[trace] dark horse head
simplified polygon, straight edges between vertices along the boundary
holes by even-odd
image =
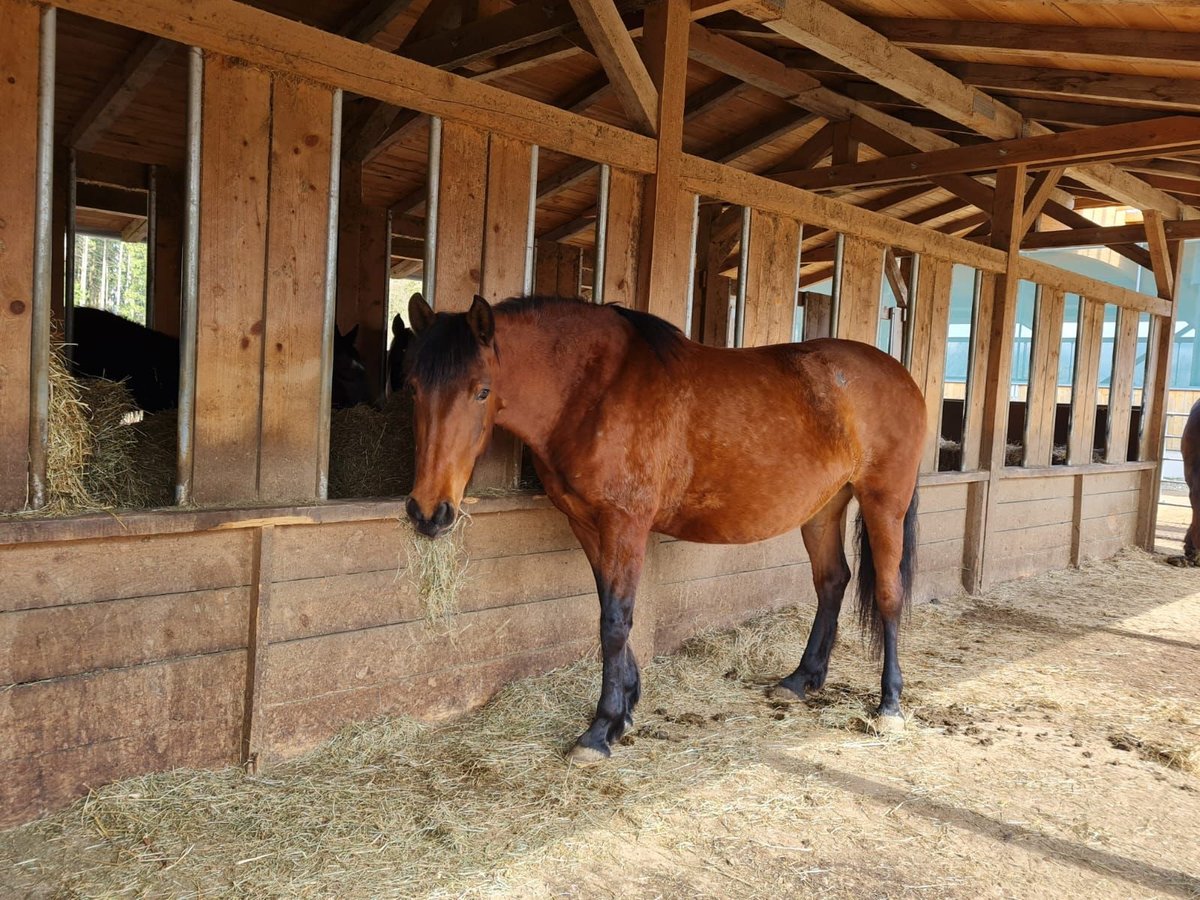
[[[414,334],[405,324],[400,314],[396,314],[393,319],[391,328],[393,337],[388,354],[389,386],[391,392],[396,393],[402,390],[406,375],[406,357],[407,351],[414,338]]]
[[[358,325],[344,335],[335,327],[331,400],[332,407],[336,409],[344,409],[363,403],[370,404],[373,400],[365,366],[356,348]]]
[[[487,446],[497,410],[497,400],[491,391],[499,356],[494,340],[495,324],[492,307],[482,298],[476,295],[468,312],[459,314],[435,313],[419,293],[410,299],[409,316],[417,337],[409,352],[409,379],[414,392],[414,422],[417,453],[415,482],[407,504],[407,511],[418,532],[434,538],[453,524],[474,465]]]

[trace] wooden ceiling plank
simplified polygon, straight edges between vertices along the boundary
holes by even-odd
[[[793,112],[771,116],[745,133],[736,135],[701,154],[706,158],[729,164],[768,144],[794,133],[812,124],[818,117],[811,113],[799,114]]]
[[[368,43],[385,30],[400,16],[412,6],[414,0],[369,0],[362,8],[338,30],[338,34],[359,42]]]
[[[923,153],[782,175],[780,179],[795,186],[813,189],[906,182],[941,175],[983,173],[1019,164],[1043,168],[1108,160],[1145,158],[1165,151],[1200,149],[1200,117],[1171,116],[1144,122],[1092,128]]]
[[[833,146],[834,123],[827,122],[800,147],[786,159],[770,169],[766,174],[771,177],[775,172],[809,168],[816,165],[832,154]]]
[[[140,92],[155,76],[164,62],[176,51],[177,45],[169,40],[148,35],[142,39],[100,90],[84,112],[74,124],[67,138],[67,145],[79,150],[90,150],[101,135],[128,107]]]
[[[684,120],[685,124],[720,106],[748,90],[748,85],[737,79],[728,76],[724,76],[708,86],[695,92],[687,100],[684,112]]]
[[[575,11],[579,24],[608,75],[622,107],[633,123],[644,133],[654,135],[657,131],[658,93],[613,0],[570,0],[570,7]]]

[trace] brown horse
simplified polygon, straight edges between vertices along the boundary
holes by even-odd
[[[1185,480],[1189,490],[1189,496],[1192,513],[1191,523],[1185,535],[1183,543],[1183,556],[1169,557],[1168,562],[1177,566],[1200,566],[1200,556],[1197,545],[1200,540],[1200,401],[1197,401],[1191,409],[1182,434],[1181,447]]]
[[[924,398],[903,366],[866,344],[831,339],[748,349],[714,349],[689,341],[672,325],[647,313],[556,298],[509,299],[493,307],[477,296],[466,314],[435,313],[419,294],[410,301],[410,320],[418,337],[410,353],[410,378],[415,394],[416,480],[406,508],[417,530],[433,538],[452,525],[475,462],[496,424],[526,442],[550,501],[566,515],[593,568],[601,606],[602,688],[595,718],[571,750],[570,759],[583,764],[601,760],[628,726],[640,692],[638,667],[628,642],[638,584],[650,531],[698,542],[747,544],[801,527],[819,600],[816,616],[800,666],[774,688],[774,696],[793,701],[824,685],[849,571],[843,547],[847,505],[853,495],[860,503],[859,615],[884,658],[879,716],[883,725],[902,724],[897,634],[915,570],[917,472],[926,430]]]

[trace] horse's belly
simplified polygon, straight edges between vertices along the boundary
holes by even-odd
[[[824,494],[798,486],[796,490],[747,493],[718,488],[710,491],[692,491],[678,508],[656,525],[654,530],[680,539],[694,542],[732,544],[750,543],[778,536],[802,525],[814,516],[830,498]],[[828,494],[836,493],[837,485]]]

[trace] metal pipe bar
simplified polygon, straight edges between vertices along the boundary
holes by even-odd
[[[195,394],[196,378],[196,345],[198,326],[199,251],[202,106],[204,59],[203,51],[197,47],[189,47],[188,67],[186,178],[184,218],[183,270],[180,309],[180,391],[177,422],[177,472],[175,496],[176,505],[190,502],[192,484]]]
[[[324,291],[322,312],[320,396],[318,411],[318,448],[317,497],[322,500],[328,499],[328,482],[332,393],[332,377],[336,315],[338,259],[338,232],[340,197],[342,115],[343,109],[343,92],[340,88],[334,90],[332,97],[332,112],[328,209]]]
[[[30,506],[35,509],[44,507],[47,499],[46,470],[48,441],[51,289],[53,244],[52,233],[54,109],[56,48],[56,10],[51,7],[42,9],[40,25],[38,122],[37,141],[35,231],[32,308],[31,313],[30,425],[29,445]]]
[[[158,249],[157,242],[158,227],[157,216],[157,198],[158,192],[157,175],[158,167],[150,164],[148,171],[147,215],[146,288],[145,325],[155,329],[157,325],[155,314],[155,285]]]
[[[699,194],[694,194],[692,200],[692,214],[691,233],[689,242],[690,256],[685,307],[684,334],[690,338],[692,337],[692,329],[698,249],[697,245],[699,220],[700,198]]]
[[[525,251],[525,260],[523,284],[523,294],[527,296],[531,295],[534,289],[536,240],[535,235],[538,172],[540,151],[538,145],[533,145],[531,153],[528,208]]]
[[[437,241],[441,168],[442,130],[442,118],[434,116],[431,120],[429,133],[428,172],[423,273],[423,290],[426,301],[436,310],[436,283]]]
[[[745,317],[750,234],[751,228],[751,209],[743,206],[742,213],[738,274],[736,293],[735,318],[735,346],[740,347],[744,346]]]
[[[595,259],[593,269],[593,302],[600,304],[605,303],[605,286],[609,206],[611,181],[611,167],[607,164],[602,164],[600,168],[597,209],[595,249]]]
[[[75,335],[74,321],[75,297],[75,266],[77,243],[77,218],[76,214],[77,196],[77,159],[76,152],[73,148],[68,151],[68,169],[67,206],[65,222],[66,234],[64,300],[63,322],[65,349],[68,359],[73,359]]]

